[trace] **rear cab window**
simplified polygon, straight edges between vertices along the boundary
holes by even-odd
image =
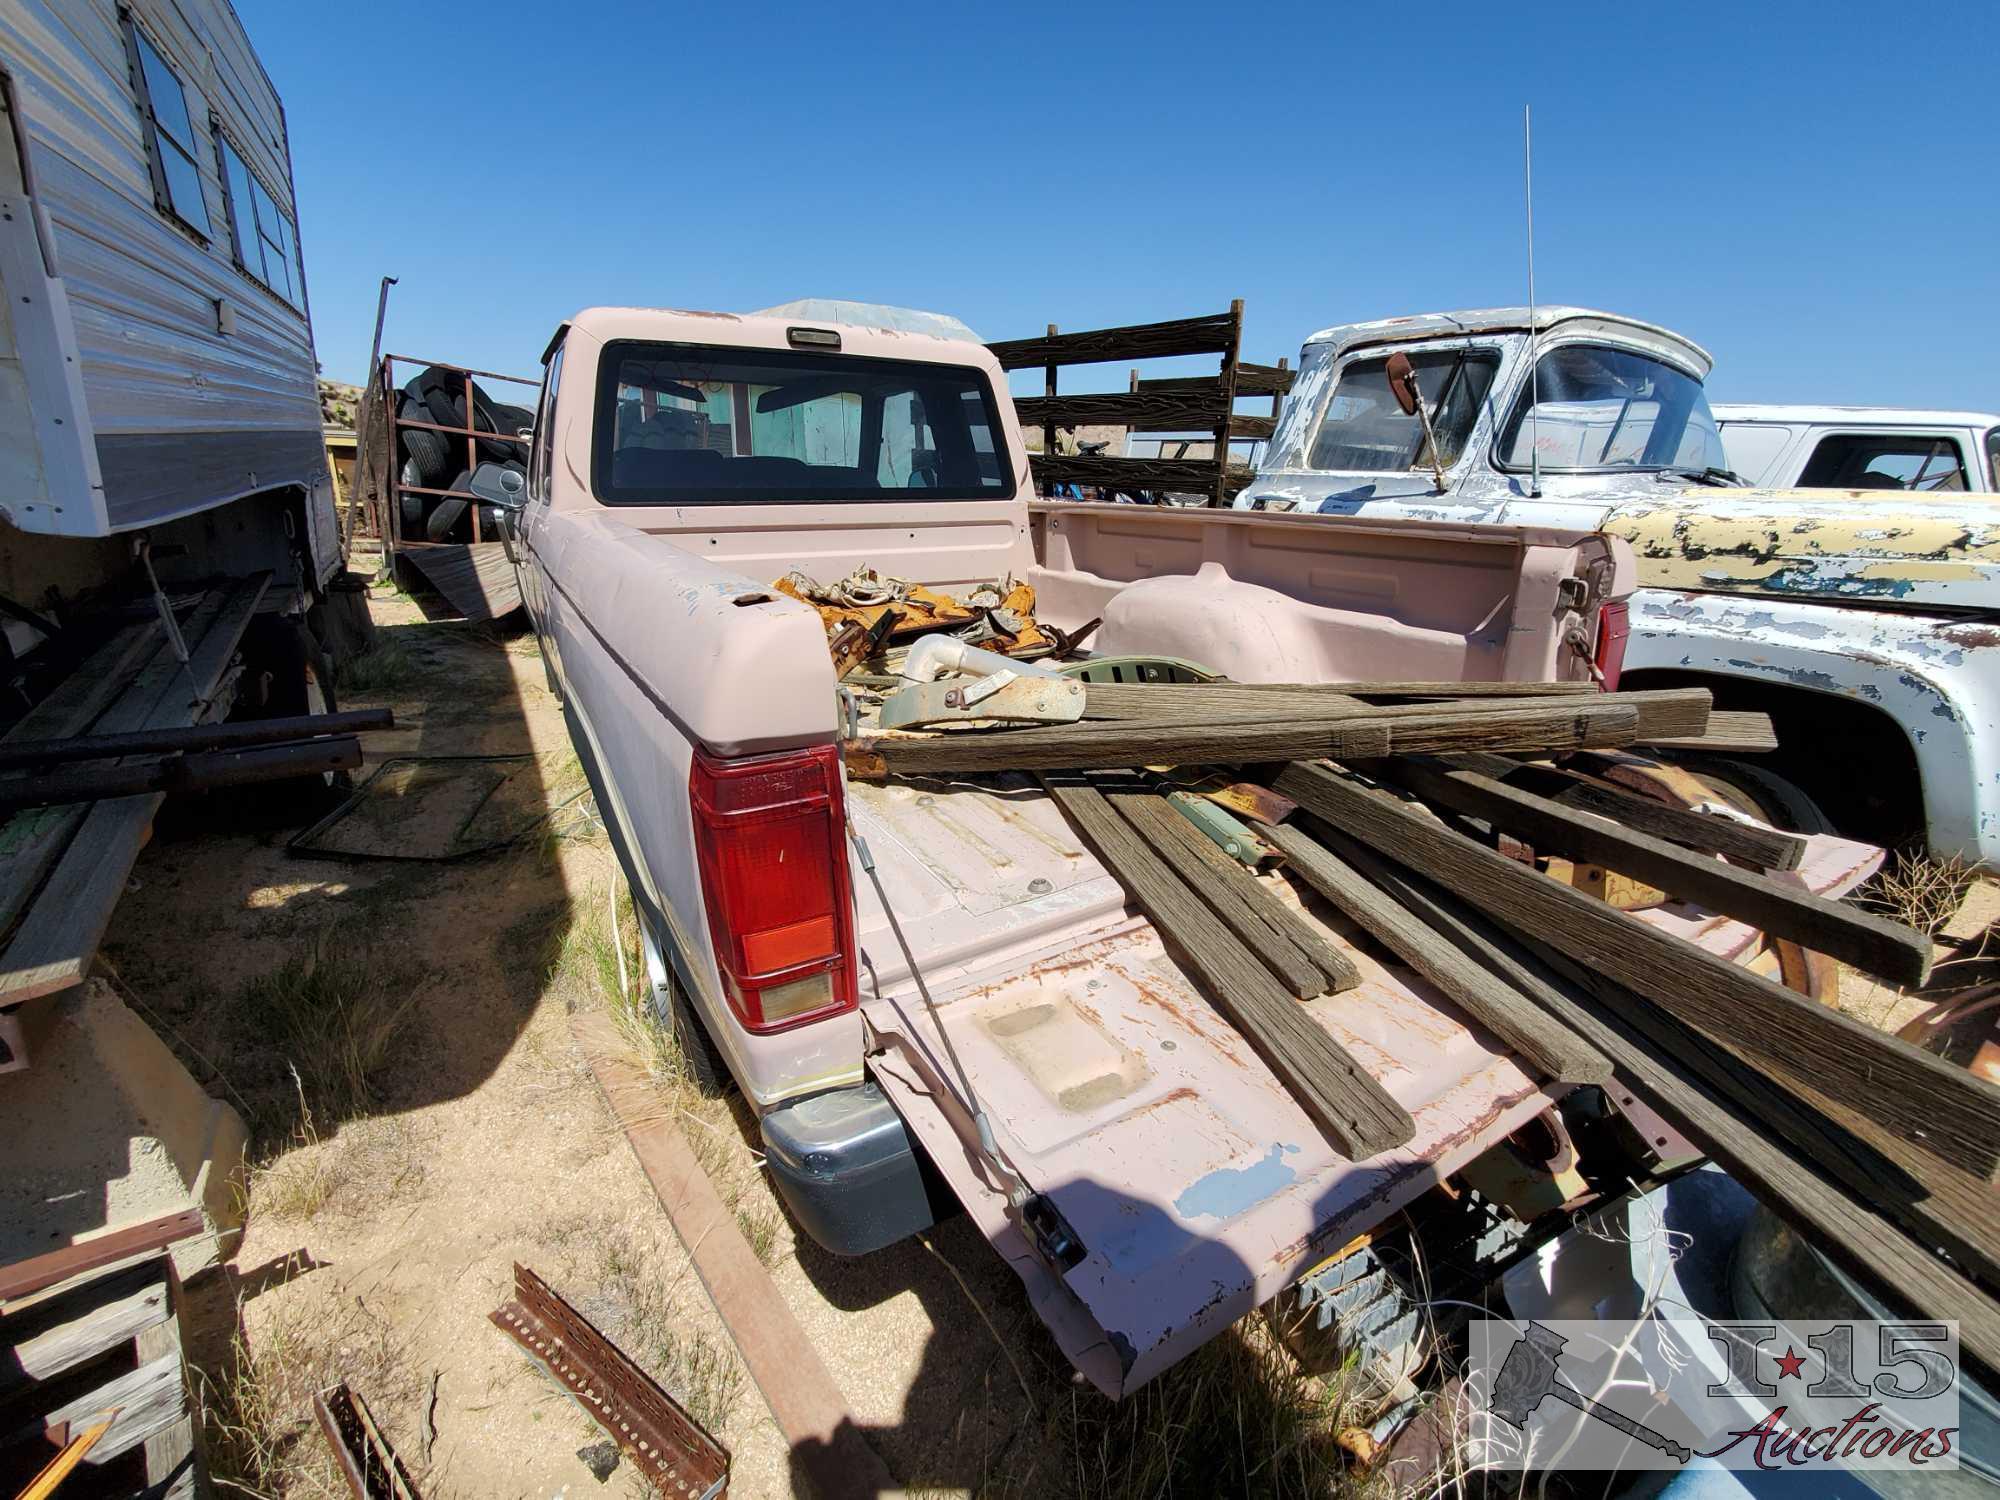
[[[1963,491],[1968,488],[1963,454],[1957,441],[1945,434],[1834,434],[1820,439],[1800,476],[1799,485],[1805,488],[1899,490],[1933,492]]]
[[[998,409],[985,373],[968,367],[801,351],[710,347],[614,340],[601,357],[592,461],[596,498],[607,504],[799,503],[1008,498],[1013,488],[1001,455]]]

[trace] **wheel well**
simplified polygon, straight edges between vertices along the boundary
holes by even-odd
[[[1841,834],[1890,847],[1922,847],[1926,831],[1921,780],[1913,747],[1903,727],[1887,712],[1868,704],[1786,684],[1774,684],[1691,671],[1652,669],[1624,673],[1619,687],[1632,690],[1698,686],[1711,689],[1717,710],[1753,710],[1770,714],[1780,745],[1776,752],[1753,757],[1755,762],[1789,779],[1809,795]]]

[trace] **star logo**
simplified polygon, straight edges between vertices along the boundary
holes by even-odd
[[[1776,1361],[1779,1375],[1783,1377],[1799,1377],[1804,1363],[1804,1357],[1797,1354],[1789,1344],[1785,1355]]]

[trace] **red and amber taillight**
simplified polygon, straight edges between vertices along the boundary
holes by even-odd
[[[731,759],[695,752],[690,783],[697,860],[717,964],[728,1001],[748,1031],[762,1033],[779,1031],[851,1009],[856,1005],[853,923],[839,754],[834,746]]]
[[[1630,634],[1629,607],[1623,602],[1605,604],[1601,607],[1593,661],[1601,676],[1599,683],[1601,690],[1608,693],[1616,690],[1621,675]]]

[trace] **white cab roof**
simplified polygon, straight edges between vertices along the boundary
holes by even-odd
[[[1355,344],[1419,340],[1456,336],[1529,331],[1529,308],[1518,306],[1430,313],[1329,327],[1309,336],[1306,347],[1332,345],[1336,357]],[[1584,322],[1631,332],[1643,341],[1676,349],[1705,375],[1714,363],[1707,350],[1669,329],[1610,312],[1574,306],[1555,304],[1536,306],[1532,319],[1536,332],[1547,332],[1565,323]]]
[[[2000,425],[2000,414],[1972,411],[1849,405],[1713,403],[1711,409],[1718,422],[1746,421],[1827,426],[1874,425],[1987,428]]]

